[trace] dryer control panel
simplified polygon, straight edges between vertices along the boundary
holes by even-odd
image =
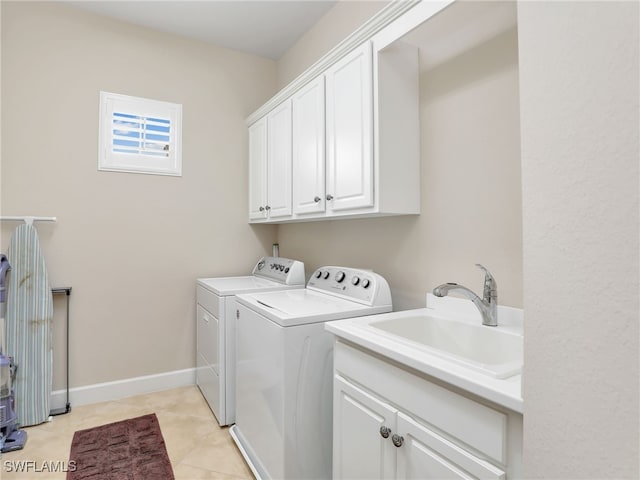
[[[304,263],[299,261],[280,257],[263,257],[257,263],[252,272],[253,275],[269,279],[287,285],[304,285],[305,279]]]
[[[307,284],[307,288],[341,297],[353,301],[371,306],[391,305],[391,295],[389,285],[383,277],[373,271],[369,270],[335,266],[326,266],[318,269],[313,273]]]

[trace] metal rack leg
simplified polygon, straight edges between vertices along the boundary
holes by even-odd
[[[71,410],[71,406],[69,396],[69,329],[70,307],[70,296],[72,287],[66,287],[62,288],[52,288],[52,294],[60,294],[65,293],[66,297],[66,406],[63,408],[54,409],[50,411],[50,416],[55,416],[69,413]]]

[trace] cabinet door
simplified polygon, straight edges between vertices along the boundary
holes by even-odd
[[[249,216],[250,220],[266,219],[267,215],[267,150],[267,118],[262,118],[249,127]]]
[[[504,471],[485,461],[445,439],[401,412],[397,414],[397,430],[403,438],[403,444],[397,448],[397,470],[398,478],[409,479],[473,479],[478,478],[496,480],[504,480],[506,476]]]
[[[267,135],[267,178],[268,214],[269,218],[277,218],[291,215],[292,209],[291,184],[292,180],[291,168],[292,155],[292,134],[291,101],[287,100],[268,114]]]
[[[296,93],[292,98],[293,122],[293,213],[300,214],[323,212],[325,208],[325,112],[324,77],[321,76]]]
[[[395,451],[390,439],[395,429],[395,409],[353,385],[339,376],[334,377],[334,408],[333,479],[380,479],[395,478]],[[382,437],[379,430],[383,426],[389,427],[392,431],[387,439]]]
[[[372,53],[371,44],[367,41],[364,45],[350,53],[325,72],[326,83],[327,169],[327,209],[335,211],[372,207],[374,202],[373,163],[373,124]]]

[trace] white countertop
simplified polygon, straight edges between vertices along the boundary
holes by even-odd
[[[428,308],[388,313],[372,316],[353,318],[325,323],[325,328],[338,337],[365,348],[415,370],[426,374],[519,413],[523,413],[523,400],[521,392],[522,375],[518,374],[502,379],[492,377],[441,355],[435,354],[417,343],[395,335],[389,334],[369,325],[372,320],[384,320],[420,315],[443,318],[480,325],[481,321],[479,313],[470,301],[451,297],[439,298],[427,295]],[[513,335],[523,335],[522,310],[498,306],[498,327],[481,327],[501,330]]]

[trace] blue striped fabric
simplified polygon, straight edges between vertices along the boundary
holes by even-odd
[[[7,291],[6,338],[7,354],[13,357],[17,366],[16,377],[14,384],[17,421],[22,426],[36,425],[44,422],[49,418],[52,386],[52,332],[53,300],[44,260],[40,247],[37,232],[34,225],[24,224],[17,228],[11,240],[7,255],[12,268],[10,272]]]

